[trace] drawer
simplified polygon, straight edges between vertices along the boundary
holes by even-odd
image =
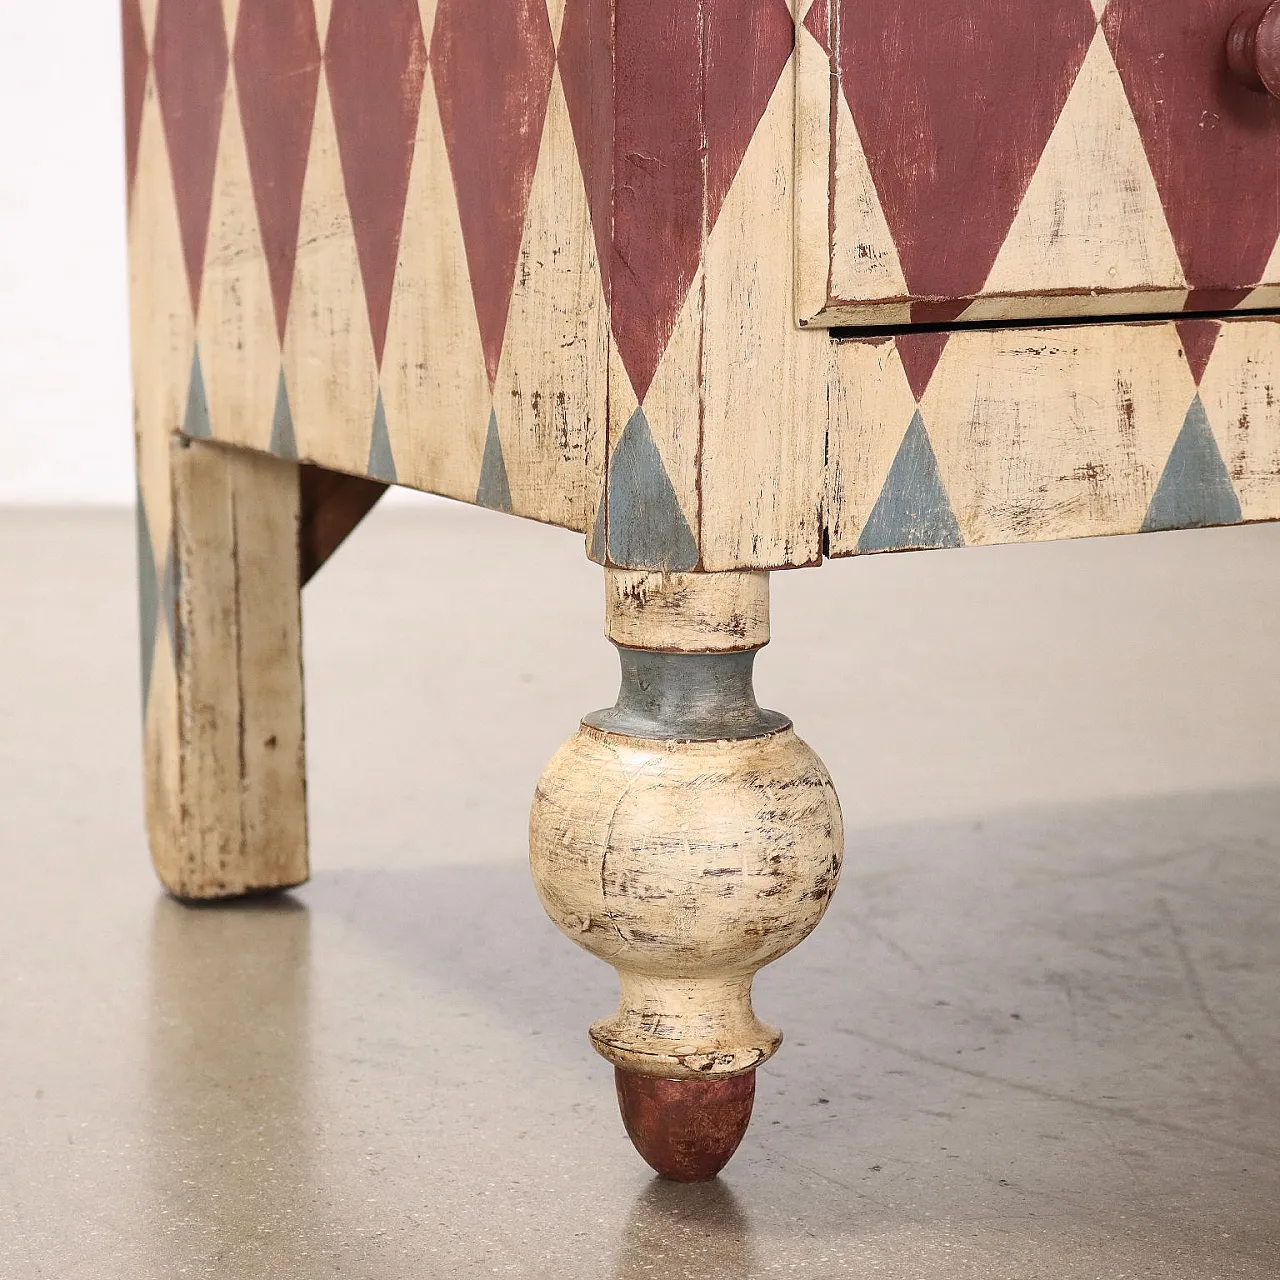
[[[827,552],[833,556],[1101,536],[1276,520],[1280,509],[1280,318],[1254,315],[1227,319],[1137,320],[904,332],[891,336],[867,332],[835,342],[829,385],[824,522]]]
[[[1265,6],[1254,0],[818,0],[805,10],[798,34],[798,305],[801,324],[901,324],[1267,308],[1280,303],[1280,102],[1233,74],[1226,46],[1234,23],[1259,20]]]

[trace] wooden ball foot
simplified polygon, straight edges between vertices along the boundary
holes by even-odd
[[[755,1070],[719,1079],[663,1079],[615,1068],[615,1081],[620,1110],[628,1135],[642,1158],[663,1177],[680,1183],[712,1180],[733,1156],[749,1126],[755,1092]]]
[[[549,763],[537,786],[530,816],[530,865],[535,887],[547,914],[569,939],[613,966],[620,982],[617,1008],[590,1028],[591,1043],[615,1068],[618,1099],[626,1130],[639,1153],[662,1177],[683,1183],[713,1179],[732,1156],[750,1124],[756,1069],[778,1049],[783,1034],[754,1015],[751,992],[755,973],[799,944],[820,922],[840,876],[844,829],[835,791],[822,761],[796,734],[786,716],[759,706],[751,683],[755,653],[768,639],[768,577],[757,573],[687,574],[608,570],[607,630],[619,650],[621,680],[615,706],[591,713]]]

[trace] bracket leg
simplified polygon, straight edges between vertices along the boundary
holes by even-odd
[[[299,549],[300,503],[299,464],[231,447],[170,437],[167,473],[146,475],[141,486],[139,554],[143,657],[146,814],[153,864],[165,888],[181,899],[214,899],[295,886],[308,875],[303,732]]]

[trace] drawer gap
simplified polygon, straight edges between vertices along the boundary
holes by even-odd
[[[836,326],[827,330],[835,342],[874,339],[886,339],[913,334],[1078,328],[1123,324],[1128,326],[1202,320],[1220,321],[1280,318],[1280,309],[1263,309],[1251,310],[1232,309],[1214,311],[1176,312],[1059,318],[1034,318],[896,325]]]

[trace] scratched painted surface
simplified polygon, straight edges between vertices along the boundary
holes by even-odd
[[[801,93],[802,108],[825,119],[827,144],[799,158],[821,175],[826,197],[803,234],[822,239],[827,255],[825,289],[804,308],[813,323],[906,322],[1224,309],[1269,305],[1280,277],[1280,166],[1280,104],[1235,82],[1225,62],[1226,35],[1242,7],[1236,0],[1177,5],[1159,0],[858,0],[824,1],[808,11],[800,35],[816,56],[803,61],[815,93]]]
[[[1115,534],[1280,518],[1280,320],[1269,318],[954,332],[923,366],[914,335],[839,343],[830,439],[827,514],[831,555]]]
[[[218,898],[298,884],[307,878],[307,830],[305,801],[299,551],[317,546],[308,531],[300,530],[301,494],[297,466],[262,454],[170,438],[174,534],[161,558],[141,503],[139,521],[142,616],[152,631],[143,635],[145,799],[151,854],[158,876],[171,893],[186,899]]]
[[[690,741],[723,741],[750,738],[788,726],[791,722],[779,713],[758,706],[753,689],[754,651],[707,653],[665,653],[619,646],[621,682],[615,705],[585,716],[585,724],[609,732],[650,739]]]
[[[1165,152],[1148,106],[1174,92],[1163,62],[1189,66],[1227,12],[1216,0],[1175,30],[1139,0],[1112,0],[1100,25],[1088,0],[1055,0],[1044,39],[955,0],[852,6],[798,3],[795,25],[783,0],[493,0],[482,23],[462,0],[124,1],[123,16],[139,481],[158,564],[171,533],[167,440],[174,431],[437,493],[584,531],[591,557],[614,566],[675,572],[804,566],[835,554],[1125,531],[1232,514],[1220,475],[1196,501],[1186,491],[1215,446],[1244,520],[1276,518],[1275,328],[1270,322],[1201,320],[1030,334],[916,333],[853,346],[795,326],[796,295],[827,281],[831,58],[865,76],[840,86],[836,106],[839,190],[853,195],[855,257],[877,297],[904,297],[898,319],[954,314],[954,295],[978,293],[967,318],[1013,294],[1088,307],[1141,285],[1140,305],[1180,306],[1231,282],[1262,302],[1280,213],[1273,198],[1276,108],[1198,72],[1169,104]],[[1221,146],[1178,187],[1179,139],[1216,103],[1229,114],[1210,131]],[[1147,519],[1198,390],[1204,425],[1155,510]],[[1026,82],[1038,86],[1024,111],[984,109]],[[813,163],[820,163],[819,232],[811,234]],[[942,81],[955,46],[974,53]],[[990,164],[960,163],[976,147]]]
[[[675,653],[718,653],[757,649],[770,641],[769,575],[759,572],[708,574],[622,571],[614,569],[606,574],[606,634],[616,645]]]
[[[837,5],[835,34],[840,87],[853,114],[910,292],[920,298],[958,299],[981,292],[1082,63],[1097,23],[1088,0],[1041,0],[1030,13],[1023,3],[957,0],[858,0]]]
[[[782,716],[758,707],[752,685],[753,648],[734,652],[730,633],[751,629],[759,645],[767,641],[768,578],[765,574],[661,576],[606,570],[609,635],[634,627],[645,633],[641,645],[621,648],[622,682],[616,707],[590,716],[550,761],[537,786],[530,816],[530,860],[535,885],[547,914],[570,939],[617,969],[621,988],[617,1011],[590,1029],[595,1049],[621,1069],[671,1079],[721,1079],[752,1070],[776,1051],[782,1035],[755,1017],[750,992],[755,972],[799,944],[821,920],[838,881],[844,854],[840,805],[825,766]],[[675,652],[691,642],[723,651]]]
[[[753,973],[800,943],[821,919],[838,880],[843,850],[843,831],[838,801],[823,763],[789,728],[736,742],[662,742],[584,727],[555,755],[538,785],[530,821],[531,864],[537,890],[548,914],[569,938],[618,969],[621,992],[617,1013],[591,1028],[595,1048],[618,1067],[670,1078],[713,1078],[749,1070],[772,1055],[782,1036],[754,1016],[750,996]]]
[[[1277,278],[1270,266],[1280,231],[1280,103],[1266,94],[1246,91],[1232,81],[1222,57],[1206,56],[1222,48],[1222,34],[1247,7],[1236,0],[1201,0],[1190,6],[1171,6],[1150,0],[1111,0],[1101,21],[1149,159],[1166,218],[1193,295],[1191,306],[1230,308],[1242,301],[1254,285]]]

